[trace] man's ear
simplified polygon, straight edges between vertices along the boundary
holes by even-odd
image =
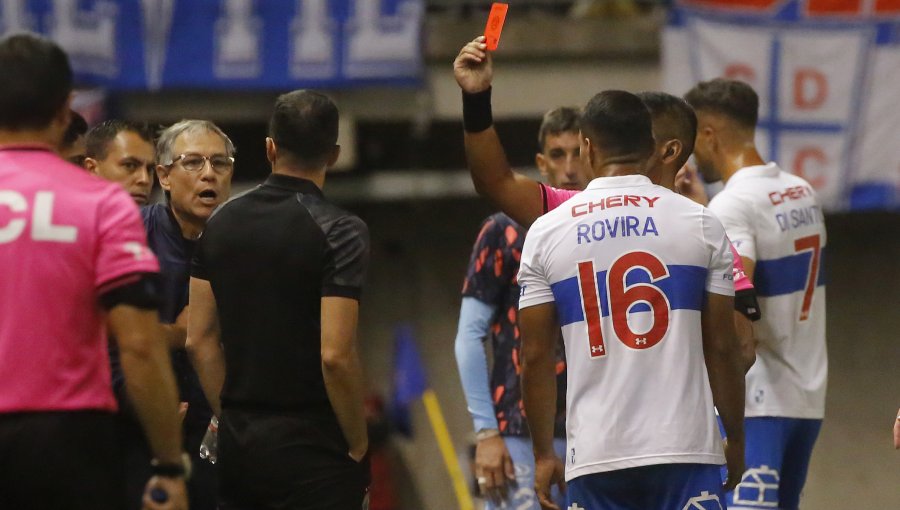
[[[326,168],[330,168],[334,166],[337,162],[339,158],[341,150],[341,146],[336,144],[332,149],[330,154],[326,163]]]
[[[95,158],[85,157],[83,163],[83,167],[90,173],[95,175],[99,175],[99,163]]]
[[[535,162],[538,169],[542,177],[546,179],[548,175],[547,162],[547,157],[542,153],[540,152],[535,155]]]
[[[664,164],[668,164],[678,159],[683,151],[683,146],[682,141],[675,139],[666,142],[662,148],[661,160]]]
[[[595,156],[592,143],[590,139],[582,135],[582,138],[580,150],[580,156],[585,164],[586,163],[588,171],[592,174],[591,169],[593,169]]]
[[[269,137],[266,137],[265,142],[266,157],[270,164],[275,164],[277,157],[277,148],[273,138]]]
[[[171,191],[171,187],[169,179],[171,168],[164,165],[156,165],[156,174],[163,190],[167,191]]]

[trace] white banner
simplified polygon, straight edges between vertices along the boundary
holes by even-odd
[[[861,1],[850,0],[683,0],[674,6],[663,39],[663,71],[666,91],[681,95],[699,81],[723,76],[748,82],[760,95],[760,119],[757,139],[763,156],[778,162],[785,169],[805,178],[816,188],[825,207],[831,210],[884,208],[893,209],[900,205],[900,82],[900,0]]]

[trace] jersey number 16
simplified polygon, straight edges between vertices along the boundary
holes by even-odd
[[[626,346],[633,349],[646,349],[652,347],[661,341],[668,330],[670,319],[670,305],[665,293],[653,283],[669,276],[668,268],[659,258],[649,252],[636,251],[623,254],[612,264],[607,272],[606,282],[608,310],[616,337]],[[607,353],[602,327],[600,299],[593,260],[578,262],[578,280],[585,321],[587,325],[589,342],[589,353],[591,358],[605,357]],[[635,332],[627,320],[631,308],[640,303],[648,305],[652,311],[652,324],[646,332]],[[631,270],[643,270],[650,276],[651,283],[637,283],[626,287],[626,277]]]

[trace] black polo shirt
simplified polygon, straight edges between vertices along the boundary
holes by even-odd
[[[211,217],[198,243],[191,276],[209,281],[217,303],[226,367],[226,376],[221,397],[223,408],[305,414],[333,413],[325,389],[321,365],[320,309],[322,296],[332,296],[359,299],[368,264],[369,238],[365,222],[328,202],[312,181],[273,173],[262,185],[229,201]]]

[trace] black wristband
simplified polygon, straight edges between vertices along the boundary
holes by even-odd
[[[734,309],[747,317],[750,321],[757,321],[761,319],[761,313],[757,299],[755,289],[746,289],[735,292]]]
[[[151,475],[169,478],[180,478],[189,479],[191,474],[191,464],[189,456],[183,452],[182,458],[180,463],[166,463],[160,462],[156,459],[151,460]]]
[[[463,127],[466,132],[477,133],[488,129],[493,123],[491,101],[491,87],[484,91],[472,94],[463,92]]]
[[[156,464],[151,464],[151,471],[154,476],[158,476],[170,478],[181,478],[186,477],[186,471],[183,465],[179,464],[169,464],[160,463]]]

